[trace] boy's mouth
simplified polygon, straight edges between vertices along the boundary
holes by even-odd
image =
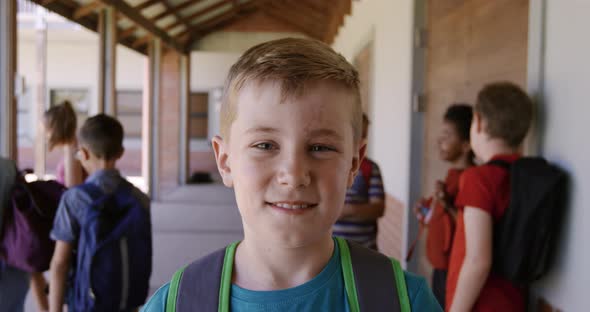
[[[318,205],[315,203],[306,202],[298,201],[281,201],[279,202],[266,202],[267,205],[269,205],[274,208],[295,212],[298,211],[304,211],[315,207]]]

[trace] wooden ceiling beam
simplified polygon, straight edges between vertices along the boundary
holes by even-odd
[[[82,6],[81,6],[74,11],[73,18],[77,20],[87,15],[92,13],[97,9],[104,7],[103,3],[99,1],[95,1]]]
[[[189,51],[195,41],[219,29],[220,25],[230,23],[238,16],[249,13],[259,8],[263,4],[270,1],[268,0],[253,0],[247,3],[238,3],[234,2],[232,9],[220,15],[212,17],[194,26],[189,31],[183,31],[184,34],[179,34],[178,39],[188,34],[190,35],[186,43],[186,50]]]
[[[293,12],[301,14],[306,17],[314,19],[317,24],[324,24],[329,17],[326,11],[320,12],[316,10],[309,6],[307,6],[305,1],[299,0],[287,0],[289,1],[277,2],[283,5],[280,6],[287,8]]]
[[[342,23],[347,10],[351,1],[352,0],[336,0],[335,8],[334,9],[327,28],[325,33],[323,37],[323,41],[331,44],[335,37],[338,32],[338,30]],[[349,1],[349,4],[345,3]]]
[[[149,34],[139,38],[132,43],[132,45],[134,48],[138,48],[148,43],[152,38],[153,37]]]
[[[60,15],[65,18],[84,27],[93,32],[97,32],[98,28],[98,21],[97,16],[86,16],[76,20],[73,15],[75,11],[76,7],[71,7],[71,1],[66,1],[66,3],[59,1],[52,1],[49,5],[44,5],[45,0],[30,0],[33,2],[44,7],[53,12]],[[142,54],[146,55],[146,50],[141,48],[134,48],[130,42],[125,40],[118,39],[119,43],[123,44],[125,46]]]
[[[181,22],[186,28],[190,28],[190,24],[188,20],[187,20],[181,15],[169,4],[168,0],[164,0],[163,4],[165,5],[166,9],[167,10],[162,13],[168,13],[163,16],[167,16],[169,14],[173,14],[177,21]],[[155,17],[151,20],[155,22],[156,18]],[[190,0],[188,1],[191,2]],[[163,14],[158,14],[161,15]]]
[[[155,22],[156,21],[171,14],[180,15],[178,12],[196,4],[200,2],[201,1],[187,0],[184,3],[168,9],[156,15],[151,18],[150,19]],[[168,4],[165,0],[165,5]]]
[[[111,0],[99,0],[104,3],[112,6],[140,27],[144,29],[156,37],[162,40],[163,43],[173,48],[182,53],[184,53],[184,47],[178,43],[175,39],[168,35],[168,33],[159,28],[153,23],[151,22],[136,9],[128,5],[125,1]]]
[[[233,0],[224,0],[215,3],[205,8],[194,13],[187,17],[186,18],[191,24],[193,20],[194,20],[202,16],[222,7],[226,5],[231,3]],[[170,25],[164,28],[167,32],[168,31],[178,26],[182,24],[181,23],[177,21],[177,22]]]
[[[117,37],[118,37],[119,40],[122,40],[129,37],[134,34],[137,30],[139,28],[135,25],[132,25],[126,29],[119,32]]]
[[[315,27],[310,24],[305,18],[299,15],[295,16],[293,11],[287,11],[274,3],[271,6],[270,2],[268,5],[262,6],[260,7],[265,13],[274,18],[280,20],[297,28],[301,30],[305,34],[311,37],[319,40],[323,40],[322,32]]]
[[[160,0],[148,0],[143,3],[136,6],[133,8],[140,11],[145,9],[158,3],[162,1]]]

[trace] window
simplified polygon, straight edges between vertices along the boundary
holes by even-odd
[[[58,105],[67,100],[71,102],[73,107],[77,114],[78,118],[77,122],[79,126],[82,125],[88,116],[89,101],[89,93],[87,89],[65,88],[55,88],[50,90],[50,106],[52,107]]]
[[[141,138],[142,128],[142,92],[135,90],[125,90],[121,91],[117,91],[116,96],[117,118],[124,125],[125,131],[125,136],[129,138]]]
[[[189,139],[207,139],[208,129],[208,93],[191,93],[190,97],[189,108]]]

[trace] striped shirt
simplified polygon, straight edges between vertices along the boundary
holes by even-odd
[[[365,158],[351,188],[347,191],[345,203],[350,204],[365,204],[375,200],[384,200],[384,192],[381,174],[378,165],[369,159]],[[376,249],[377,224],[377,220],[355,221],[349,221],[339,220],[333,227],[333,234],[358,243],[366,247]]]

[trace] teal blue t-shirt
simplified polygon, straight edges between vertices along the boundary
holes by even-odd
[[[234,284],[231,289],[230,311],[235,312],[245,311],[252,312],[262,311],[271,312],[305,311],[309,312],[320,311],[339,311],[348,312],[349,310],[340,260],[340,252],[337,244],[335,244],[334,254],[320,274],[308,282],[296,287],[283,290],[271,291],[253,291],[242,288]],[[423,278],[405,272],[405,277],[412,311],[443,311]],[[164,312],[169,289],[169,282],[158,290],[141,310],[143,312]]]

